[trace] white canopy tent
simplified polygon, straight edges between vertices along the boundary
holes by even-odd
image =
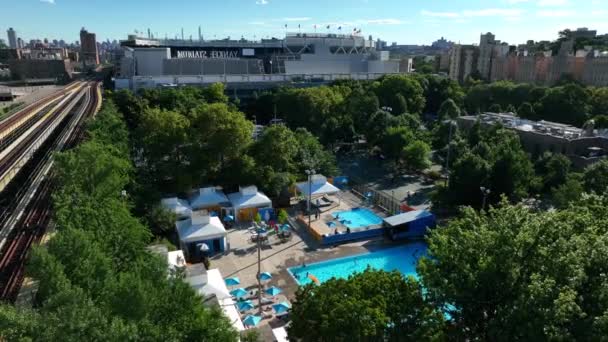
[[[218,217],[213,217],[206,215],[201,215],[193,213],[190,219],[179,221],[176,224],[180,242],[185,243],[191,243],[200,241],[217,239],[226,237],[227,233],[223,225]]]
[[[192,212],[190,205],[189,206],[188,201],[180,199],[176,197],[168,198],[161,199],[161,206],[166,209],[175,214],[178,218],[182,219],[190,216]]]
[[[241,320],[240,315],[223,279],[222,275],[218,269],[212,269],[200,274],[194,274],[186,278],[186,280],[199,295],[204,298],[211,296],[215,296],[225,316],[229,319],[233,326],[238,331],[243,331],[245,328]]]
[[[306,196],[309,196],[309,194],[314,197],[329,194],[336,194],[341,190],[336,187],[328,182],[326,177],[322,175],[312,175],[311,178],[311,183],[305,182],[301,182],[296,184],[296,186],[300,192]]]
[[[239,211],[243,209],[256,208],[267,208],[272,206],[272,202],[266,195],[261,192],[259,192],[256,186],[249,186],[247,187],[239,187],[239,192],[228,194],[228,198],[230,201],[235,214],[235,218],[239,218]]]
[[[215,187],[206,187],[204,188],[200,188],[195,195],[191,198],[190,205],[193,210],[203,209],[221,206],[229,206],[229,201],[225,194],[219,189]]]

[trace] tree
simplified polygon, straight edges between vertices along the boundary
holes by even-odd
[[[277,219],[280,224],[284,224],[287,223],[289,217],[287,211],[283,209],[280,209],[277,216]]]
[[[443,338],[443,318],[441,312],[430,306],[425,302],[420,285],[412,277],[405,278],[398,272],[377,271],[369,269],[362,273],[353,275],[347,279],[331,279],[319,286],[309,285],[298,289],[291,313],[292,319],[291,325],[287,328],[290,339],[297,339],[303,341],[350,341],[373,340],[435,340]]]
[[[431,149],[425,142],[418,140],[409,143],[404,149],[403,156],[404,161],[406,165],[409,169],[417,171],[421,171],[427,168],[431,165],[430,159],[430,155]]]
[[[299,128],[294,132],[297,143],[297,151],[294,162],[297,168],[297,174],[302,176],[305,175],[305,170],[315,169],[319,173],[328,176],[336,175],[338,171],[334,154],[327,150],[323,146],[315,136],[304,128]]]
[[[224,103],[213,103],[199,106],[191,110],[190,136],[191,140],[189,156],[191,174],[203,175],[199,177],[212,182],[226,163],[233,159],[241,158],[244,152],[248,149],[252,142],[253,124],[245,118],[244,114],[229,106]],[[198,179],[193,180],[197,183],[201,181]]]
[[[551,189],[551,196],[553,203],[557,208],[562,209],[568,208],[570,204],[575,203],[580,199],[584,191],[583,184],[580,179],[579,174],[569,175],[565,182]]]
[[[503,112],[501,107],[500,104],[494,103],[495,104],[490,105],[488,109],[489,112],[495,113],[499,113]]]
[[[465,95],[463,90],[457,82],[448,78],[435,75],[422,75],[418,77],[419,81],[423,87],[426,100],[426,105],[423,113],[438,113],[441,106],[446,100],[451,99],[455,102],[457,106],[462,106]]]
[[[438,113],[441,120],[454,119],[456,119],[459,115],[460,117],[460,109],[452,99],[447,99],[442,103]]]
[[[265,129],[264,131],[252,147],[252,155],[258,164],[271,167],[274,172],[294,172],[298,169],[294,162],[299,150],[298,141],[293,131],[284,125],[275,125]]]
[[[404,151],[405,147],[413,141],[414,137],[411,131],[407,127],[401,126],[395,127],[388,127],[384,135],[383,139],[381,143],[381,148],[386,157],[390,159],[396,163],[404,156]]]
[[[185,116],[175,111],[152,108],[147,108],[141,115],[139,126],[134,135],[136,148],[142,151],[143,159],[149,179],[161,189],[183,191],[191,189],[194,184],[191,175],[186,168],[190,161],[188,154],[184,147],[190,139],[189,135],[190,123]],[[167,180],[172,180],[166,187],[162,187]]]
[[[537,112],[539,118],[550,121],[576,125],[582,125],[588,118],[588,114],[590,109],[589,102],[589,94],[584,88],[578,85],[570,83],[559,87],[550,88],[544,97],[540,100]]]
[[[370,146],[375,146],[379,144],[383,141],[385,135],[389,127],[398,126],[398,120],[393,116],[390,113],[380,110],[370,116],[365,134],[367,141]]]
[[[571,161],[566,156],[559,154],[545,153],[538,161],[536,167],[537,174],[542,177],[544,190],[548,190],[564,183],[568,177],[571,166]]]
[[[589,89],[590,95],[589,101],[591,109],[590,108],[590,113],[594,115],[604,115],[608,114],[608,87],[598,87]]]
[[[608,188],[608,160],[604,159],[585,168],[583,175],[583,179],[585,190],[589,192],[594,192],[600,194],[604,193]]]
[[[481,213],[468,208],[463,211],[461,217],[451,221],[445,227],[431,231],[429,239],[429,257],[420,260],[418,270],[428,301],[444,307],[452,319],[451,337],[456,340],[510,341],[515,340],[595,340],[605,336],[604,318],[608,303],[591,299],[606,291],[608,284],[600,270],[608,259],[607,236],[608,226],[606,198],[591,195],[578,202],[576,208],[550,213],[535,213],[520,205],[509,205],[504,202],[498,207]],[[450,307],[445,308],[445,303],[450,303]]]
[[[150,212],[147,218],[147,222],[153,234],[157,236],[167,234],[175,229],[175,222],[178,220],[176,215],[160,205],[156,205]]]
[[[535,117],[535,112],[533,107],[529,102],[525,102],[521,104],[517,110],[517,115],[522,118],[530,119],[534,119]]]
[[[422,87],[418,81],[413,77],[402,75],[389,75],[384,77],[378,82],[376,84],[374,90],[379,99],[381,106],[393,106],[398,94],[402,95],[406,102],[406,108],[410,113],[417,114],[421,114],[425,104],[425,100]]]

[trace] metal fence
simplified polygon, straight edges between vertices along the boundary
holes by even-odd
[[[351,189],[352,193],[361,198],[364,203],[369,206],[375,205],[384,210],[387,214],[392,215],[396,214],[400,212],[400,204],[399,200],[390,195],[372,188],[368,186],[358,184],[360,185],[353,185]]]

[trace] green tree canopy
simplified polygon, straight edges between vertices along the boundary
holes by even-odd
[[[514,206],[504,203],[486,213],[465,209],[460,218],[451,221],[443,228],[432,231],[429,240],[429,258],[420,261],[418,271],[428,300],[444,307],[445,303],[452,304],[447,309],[453,320],[453,327],[450,336],[456,340],[512,341],[517,340],[599,340],[606,334],[605,316],[608,309],[608,302],[600,298],[608,288],[608,282],[602,273],[608,258],[607,242],[607,198],[592,196],[577,202],[576,208],[550,213],[534,213],[519,204]]]
[[[374,340],[403,340],[407,341],[438,340],[443,337],[443,318],[440,312],[425,303],[420,285],[412,278],[405,278],[398,272],[368,270],[347,279],[332,279],[319,286],[309,285],[298,290],[291,312],[292,322],[288,328],[289,337],[303,341],[351,341]]]
[[[455,102],[451,99],[447,99],[442,103],[438,113],[439,115],[440,120],[455,119],[459,116],[460,116],[460,109]]]

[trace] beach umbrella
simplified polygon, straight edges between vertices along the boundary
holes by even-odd
[[[238,288],[230,292],[230,294],[238,298],[240,298],[246,296],[248,293],[249,292],[242,288]]]
[[[291,307],[291,306],[287,301],[286,303],[285,301],[274,305],[272,305],[272,307],[278,315],[279,314],[288,311]]]
[[[210,250],[209,246],[205,243],[200,243],[196,245],[198,246],[200,251],[203,252],[208,252]]]
[[[274,286],[265,290],[266,293],[272,296],[275,296],[281,293],[283,291],[279,288]]]
[[[247,315],[243,321],[243,324],[247,326],[257,326],[262,319],[260,316],[250,315]]]
[[[226,285],[229,286],[239,285],[240,283],[240,279],[237,277],[232,277],[230,278],[226,278],[225,281]]]
[[[260,280],[265,281],[272,279],[272,275],[268,272],[264,272],[260,274]]]
[[[238,302],[237,305],[239,311],[245,311],[253,309],[255,307],[251,300],[247,300],[247,301]]]
[[[234,216],[230,215],[227,215],[224,217],[224,221],[231,222],[229,221],[234,221]]]
[[[264,215],[264,219],[267,223],[270,219],[270,214],[268,210],[267,210]]]

